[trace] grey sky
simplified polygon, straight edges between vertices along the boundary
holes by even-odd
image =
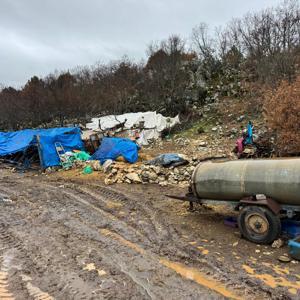
[[[190,36],[192,28],[201,22],[207,22],[212,28],[224,24],[234,17],[240,17],[249,11],[253,11],[276,5],[281,2],[276,0],[160,0],[0,0],[0,83],[20,87],[33,75],[44,76],[56,70],[62,70],[71,69],[79,65],[91,65],[98,61],[106,62],[112,59],[117,59],[126,54],[131,58],[138,60],[145,57],[146,46],[152,41],[164,39],[173,33],[179,34],[186,39]]]

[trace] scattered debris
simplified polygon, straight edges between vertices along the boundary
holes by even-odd
[[[199,143],[199,147],[206,147],[208,145],[206,141],[202,141]]]
[[[190,163],[189,162],[185,156],[180,154],[172,153],[168,153],[166,154],[162,154],[158,156],[152,160],[148,161],[147,164],[152,165],[160,165],[164,167],[174,167],[182,165],[186,165]]]
[[[238,227],[237,218],[235,217],[226,217],[224,221],[224,224],[228,226],[233,228],[237,228]]]
[[[93,168],[91,166],[87,165],[83,170],[83,174],[89,174],[93,173]]]
[[[278,259],[280,262],[287,263],[291,262],[292,259],[287,255],[289,254],[285,254],[280,256],[279,255]]]
[[[103,167],[103,169],[104,173],[108,173],[111,169],[114,162],[112,161],[114,160],[109,159],[105,161],[102,167]],[[100,163],[99,160],[98,162]]]
[[[284,246],[284,241],[280,238],[276,240],[272,243],[272,248],[280,248]]]
[[[7,204],[12,204],[13,202],[13,200],[6,196],[4,196],[0,195],[0,204],[1,202]]]

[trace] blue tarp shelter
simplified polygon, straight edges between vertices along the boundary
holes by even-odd
[[[79,150],[83,150],[84,146],[81,138],[80,129],[76,127],[70,128],[62,128],[40,129],[29,129],[13,132],[0,132],[0,157],[2,156],[12,155],[16,153],[25,151],[32,146],[37,146],[39,153],[41,166],[44,168],[60,165],[60,161],[55,148],[55,142],[59,142],[64,147],[65,151],[70,151],[75,149]]]
[[[131,139],[121,138],[109,138],[105,137],[102,141],[100,146],[97,151],[93,154],[92,159],[95,160],[100,160],[101,164],[103,164],[107,159],[115,160],[120,156],[124,157],[125,160],[130,163],[135,163],[138,159],[138,154],[139,146],[135,143],[130,140]]]

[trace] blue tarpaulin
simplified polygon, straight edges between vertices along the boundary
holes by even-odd
[[[39,147],[41,159],[41,165],[45,168],[53,166],[59,165],[59,158],[56,152],[54,143],[59,142],[64,147],[65,151],[70,151],[75,149],[80,150],[84,149],[83,143],[81,139],[80,129],[75,127],[70,128],[62,128],[40,129],[29,129],[13,132],[0,132],[0,157],[13,154],[25,151],[29,147],[37,144],[37,136],[39,136]]]
[[[107,159],[115,160],[120,156],[124,157],[125,160],[130,163],[135,163],[138,159],[138,154],[139,146],[135,143],[130,140],[131,139],[121,138],[107,138],[107,137],[102,140],[100,147],[97,150],[92,157],[92,159],[96,160],[100,160],[101,164],[103,164]]]

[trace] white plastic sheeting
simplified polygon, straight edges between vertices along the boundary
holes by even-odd
[[[87,128],[93,130],[98,130],[100,129],[104,131],[115,128],[118,125],[125,122],[124,129],[134,129],[135,125],[139,125],[142,121],[144,124],[144,128],[140,133],[140,137],[138,140],[139,144],[144,145],[148,144],[149,140],[154,139],[158,139],[161,135],[161,133],[164,129],[171,128],[176,124],[180,123],[178,115],[174,118],[165,117],[159,113],[153,112],[140,112],[138,113],[128,113],[121,115],[111,115],[98,118],[93,118],[90,123],[86,125]]]

